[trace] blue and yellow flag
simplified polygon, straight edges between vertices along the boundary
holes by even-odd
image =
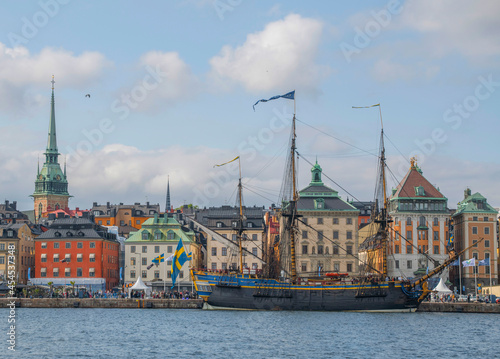
[[[179,242],[173,258],[172,261],[171,273],[172,281],[172,289],[174,288],[176,279],[182,267],[185,262],[192,259],[192,253],[186,254],[183,244],[181,239],[179,239]]]
[[[160,262],[164,262],[165,259],[164,254],[162,254],[152,260],[153,263],[155,264],[159,264]]]
[[[449,237],[448,246],[452,246],[454,241],[454,236],[452,232]]]

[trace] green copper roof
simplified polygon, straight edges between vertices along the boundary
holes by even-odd
[[[63,172],[58,161],[58,154],[56,135],[55,112],[54,87],[54,80],[52,77],[51,113],[51,116],[49,126],[47,148],[45,154],[45,162],[41,170],[38,165],[37,175],[35,183],[35,190],[32,196],[43,195],[56,195],[69,196],[68,189],[68,184],[66,176],[66,171]]]
[[[168,242],[177,243],[181,238],[184,244],[185,243],[195,242],[195,233],[191,230],[186,231],[176,219],[171,217],[166,218],[164,217],[159,217],[156,213],[153,218],[150,218],[143,223],[141,230],[131,233],[129,238],[125,241],[126,243],[149,242]]]
[[[471,194],[471,189],[466,189],[464,194],[465,198],[460,202],[459,202],[457,206],[457,210],[453,216],[454,217],[461,214],[466,213],[499,213],[492,206],[488,204],[486,198],[478,192]]]

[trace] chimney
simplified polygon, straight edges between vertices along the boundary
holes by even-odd
[[[93,207],[97,207],[98,203],[97,202],[93,202]]]
[[[11,207],[15,210],[17,210],[17,201],[13,201]]]
[[[110,202],[107,202],[107,208],[111,207],[110,206]]]
[[[5,200],[5,209],[8,210],[9,206],[9,201],[7,200]]]
[[[149,207],[150,206],[150,202],[146,202],[146,206]]]

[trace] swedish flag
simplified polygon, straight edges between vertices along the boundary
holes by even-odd
[[[174,288],[176,279],[182,267],[185,262],[192,259],[192,253],[186,254],[185,250],[183,246],[182,241],[183,240],[179,239],[179,242],[172,261],[171,275],[172,279],[172,289]]]
[[[164,262],[165,259],[164,254],[162,254],[152,260],[153,263],[155,264],[159,264],[160,262]]]
[[[454,236],[452,232],[449,237],[449,239],[448,246],[452,246],[454,241]]]

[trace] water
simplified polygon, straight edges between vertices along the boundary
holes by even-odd
[[[16,313],[16,352],[7,351],[6,340],[8,309],[0,309],[0,357],[41,358],[250,358],[464,358],[495,357],[500,330],[498,324],[499,316],[494,314],[418,313],[363,313],[297,312],[230,311],[119,309],[39,309],[17,308]]]

